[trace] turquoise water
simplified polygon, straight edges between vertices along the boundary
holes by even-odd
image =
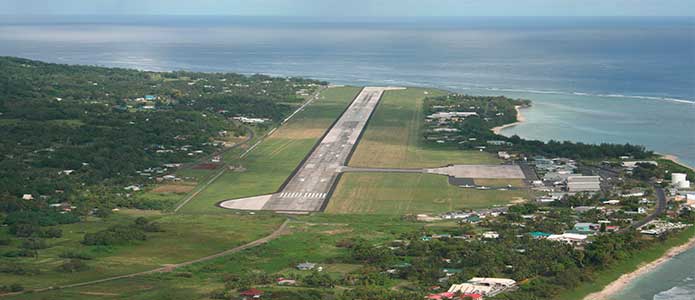
[[[512,97],[532,99],[532,108],[521,110],[526,122],[502,131],[504,135],[518,135],[525,138],[544,140],[555,139],[599,143],[605,142],[641,144],[660,153],[677,155],[681,161],[695,167],[695,103],[661,100],[575,95],[541,94],[504,92],[502,93]],[[470,91],[477,94],[492,93],[488,91]]]
[[[695,249],[691,249],[675,257],[653,271],[640,277],[632,283],[620,293],[616,295],[610,300],[691,300],[695,299]]]

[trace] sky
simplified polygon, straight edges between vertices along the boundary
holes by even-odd
[[[92,15],[96,14],[115,15],[130,15],[134,14],[153,15],[229,15],[252,16],[309,16],[338,17],[361,16],[375,17],[384,16],[575,16],[695,16],[695,0],[0,0],[0,15],[42,15],[46,14],[69,15]]]

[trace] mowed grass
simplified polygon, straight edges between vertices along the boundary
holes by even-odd
[[[345,173],[342,178],[327,207],[326,212],[331,213],[403,214],[412,213],[437,213],[460,209],[472,209],[507,204],[521,198],[528,199],[532,196],[528,190],[512,190],[506,191],[466,189],[448,184],[448,179],[444,176],[428,174],[368,173]]]
[[[0,281],[6,284],[19,283],[26,288],[39,288],[93,280],[113,276],[143,271],[195,259],[223,251],[270,234],[274,230],[283,222],[284,218],[279,216],[263,215],[259,216],[227,215],[211,215],[203,216],[162,214],[150,211],[128,211],[115,214],[104,219],[92,218],[80,223],[58,226],[63,232],[63,237],[55,239],[45,239],[50,247],[39,251],[38,258],[0,258],[0,264],[18,264],[34,270],[38,270],[38,274],[26,275],[14,275],[0,272]],[[145,216],[149,220],[159,223],[164,232],[147,233],[147,240],[114,246],[88,246],[81,244],[84,234],[99,231],[118,224],[133,224],[134,219],[139,216]],[[87,254],[94,259],[85,261],[88,266],[87,270],[71,273],[58,272],[57,267],[66,260],[59,256],[69,250]],[[16,249],[20,244],[16,239],[13,245],[2,247],[2,250]],[[0,235],[7,235],[6,229],[1,229]]]
[[[320,100],[314,102],[267,138],[245,157],[234,164],[243,166],[246,170],[242,172],[227,171],[193,199],[180,211],[184,213],[207,213],[224,211],[214,206],[217,202],[225,200],[271,193],[276,192],[279,187],[310,151],[312,147],[351,102],[361,89],[357,87],[338,87],[328,89],[322,92]]]
[[[326,210],[329,213],[403,214],[408,213],[434,213],[466,208],[478,208],[506,204],[520,198],[529,199],[529,192],[525,190],[505,191],[465,189],[449,185],[446,177],[437,175],[416,174],[372,173],[368,174],[350,173],[342,176]],[[348,165],[358,167],[415,168],[443,166],[449,164],[497,164],[501,162],[490,154],[485,152],[460,150],[453,146],[426,144],[423,138],[424,117],[423,102],[426,97],[444,95],[446,91],[418,88],[409,88],[405,90],[386,91]],[[522,181],[482,181],[493,186],[524,186]]]
[[[360,141],[349,163],[350,166],[361,167],[419,168],[424,167],[436,167],[448,164],[494,164],[500,162],[495,157],[488,153],[477,151],[468,151],[460,150],[453,146],[424,144],[423,135],[424,119],[423,102],[426,97],[433,96],[446,95],[445,91],[431,89],[410,88],[403,90],[397,90],[385,92]]]

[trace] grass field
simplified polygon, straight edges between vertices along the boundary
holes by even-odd
[[[289,122],[275,132],[260,144],[244,159],[237,162],[247,170],[240,172],[225,172],[221,177],[188,203],[181,211],[185,213],[196,213],[225,212],[213,205],[222,200],[265,194],[275,192],[308,153],[317,141],[354,98],[361,89],[354,87],[340,87],[327,89],[321,94],[322,98],[314,103],[298,114]]]
[[[445,91],[429,89],[413,88],[385,92],[380,103],[369,122],[365,131],[349,163],[350,166],[361,167],[382,167],[405,168],[436,167],[448,164],[481,164],[500,163],[495,157],[488,153],[476,151],[463,151],[451,146],[433,145],[426,145],[423,140],[422,131],[424,124],[423,101],[425,97],[431,96],[444,95]]]
[[[526,190],[505,191],[465,189],[449,185],[446,176],[426,174],[405,174],[383,173],[379,174],[369,173],[349,173],[343,175],[338,186],[329,203],[326,210],[327,213],[359,213],[382,214],[429,213],[435,213],[449,211],[457,209],[468,209],[486,207],[506,204],[521,198],[529,199],[530,192]]]
[[[38,258],[0,258],[1,264],[17,264],[40,272],[34,275],[14,275],[0,272],[0,283],[20,283],[26,288],[37,288],[91,280],[152,269],[168,264],[178,263],[223,251],[269,234],[278,227],[285,218],[278,216],[208,215],[202,216],[162,214],[152,211],[139,211],[129,210],[114,214],[104,219],[92,218],[80,223],[59,226],[63,232],[63,237],[54,239],[46,239],[50,247],[39,251]],[[147,233],[148,239],[123,245],[113,246],[85,246],[80,243],[85,233],[96,232],[117,224],[132,224],[137,216],[144,216],[153,221],[159,223],[164,232]],[[86,261],[88,269],[84,271],[66,274],[55,270],[65,259],[58,256],[68,250],[86,254],[94,258]],[[3,250],[15,249],[19,244],[6,246],[1,246]],[[4,228],[0,230],[0,237],[8,234]]]
[[[362,167],[412,168],[443,166],[449,164],[496,164],[501,162],[489,153],[477,151],[463,151],[450,146],[430,145],[421,140],[424,123],[423,102],[425,97],[441,95],[447,93],[440,90],[409,88],[405,90],[386,91],[350,161],[349,166]],[[529,198],[528,191],[501,191],[465,189],[449,185],[446,176],[415,174],[368,174],[350,173],[342,176],[326,210],[329,213],[360,213],[381,214],[434,213],[463,208],[477,208],[506,204],[518,198]],[[523,186],[522,181],[489,181],[480,181],[493,186]]]
[[[297,271],[294,267],[297,263],[307,261],[319,263],[327,274],[336,276],[359,270],[362,266],[358,264],[341,263],[339,258],[346,257],[348,249],[336,247],[338,241],[351,238],[363,238],[375,243],[381,243],[395,239],[402,233],[417,230],[422,224],[414,222],[401,221],[400,217],[324,215],[297,216],[289,227],[291,233],[263,245],[232,255],[189,266],[170,273],[157,274],[62,290],[21,295],[7,299],[69,299],[73,300],[104,299],[209,299],[206,295],[214,290],[224,288],[222,278],[227,274],[246,274],[250,272],[262,272],[277,276],[292,277],[291,274],[297,273],[306,275],[308,272]],[[280,288],[275,286],[260,287],[266,291]],[[394,281],[388,285],[394,285],[398,282]]]

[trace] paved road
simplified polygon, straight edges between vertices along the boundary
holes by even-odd
[[[264,244],[281,236],[285,231],[291,219],[286,219],[278,228],[269,235],[240,246],[224,251],[215,254],[192,260],[146,271],[128,274],[106,278],[95,280],[71,284],[24,291],[23,292],[15,293],[0,294],[0,297],[27,293],[32,292],[41,292],[58,289],[63,289],[86,286],[122,279],[129,278],[157,273],[170,272],[176,269],[198,263],[207,261],[238,252]]]
[[[365,87],[326,134],[313,151],[301,165],[282,190],[272,196],[264,206],[262,210],[268,210],[288,212],[301,212],[320,211],[338,177],[340,168],[345,165],[350,154],[354,148],[371,115],[379,102],[384,91],[390,89],[381,87]]]
[[[655,195],[657,198],[656,207],[655,211],[640,221],[634,222],[630,225],[630,228],[637,228],[644,225],[649,222],[657,218],[665,212],[667,203],[667,198],[664,191],[661,187],[654,186],[655,191]]]

